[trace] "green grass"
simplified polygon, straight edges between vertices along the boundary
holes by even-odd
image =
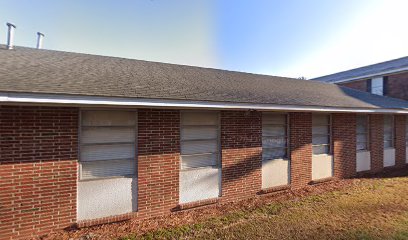
[[[134,234],[122,239],[348,239],[399,239],[397,240],[408,239],[408,177],[389,178],[365,180],[353,187],[337,191],[305,197],[299,200],[274,203],[251,210],[240,210],[192,224],[149,232],[143,235]]]

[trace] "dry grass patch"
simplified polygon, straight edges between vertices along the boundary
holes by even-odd
[[[148,239],[408,239],[408,170],[404,169],[390,174],[383,175],[378,178],[344,180],[312,186],[299,191],[289,191],[282,193],[269,195],[233,204],[227,204],[180,212],[158,218],[140,221],[134,220],[113,224],[108,224],[71,231],[62,231],[49,235],[45,239]]]
[[[403,177],[378,179],[359,180],[357,185],[348,189],[309,196],[299,200],[292,200],[269,204],[253,210],[232,212],[221,217],[217,217],[195,224],[155,231],[139,236],[130,236],[123,239],[211,239],[408,239],[408,177]]]

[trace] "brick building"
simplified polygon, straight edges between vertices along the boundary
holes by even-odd
[[[133,218],[143,219],[198,206],[236,201],[287,188],[299,189],[315,182],[354,177],[360,172],[378,172],[387,167],[404,167],[407,162],[406,151],[408,102],[362,92],[332,84],[269,76],[125,59],[18,47],[8,51],[0,44],[0,239],[21,239],[37,236],[73,225],[84,226]]]
[[[358,68],[312,79],[318,81],[338,84],[344,86],[362,91],[369,92],[375,94],[406,100],[408,100],[408,57],[405,57]]]

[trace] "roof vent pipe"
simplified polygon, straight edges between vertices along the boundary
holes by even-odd
[[[6,24],[8,27],[7,45],[7,49],[13,49],[14,37],[14,31],[16,27],[15,25],[10,23],[6,23]]]
[[[37,39],[37,43],[36,47],[37,49],[41,49],[42,48],[43,40],[43,39],[45,35],[43,33],[39,32],[37,32],[37,37],[38,35]]]

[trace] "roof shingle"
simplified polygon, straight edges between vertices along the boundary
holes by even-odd
[[[4,45],[0,45],[0,92],[49,93],[90,96],[121,97],[152,99],[183,100],[238,103],[274,104],[281,105],[314,106],[363,108],[408,108],[408,103],[404,101],[370,94],[331,84],[280,77],[204,68],[102,56],[21,47],[17,47],[13,50],[5,50]]]

